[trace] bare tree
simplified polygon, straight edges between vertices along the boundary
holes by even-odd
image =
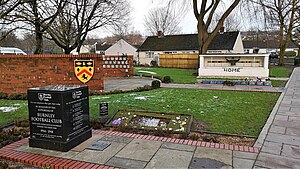
[[[34,54],[38,54],[43,53],[43,35],[48,28],[56,18],[61,12],[64,7],[65,3],[66,5],[66,0],[46,0],[48,1],[40,0],[28,0],[23,3],[23,4],[16,7],[14,11],[11,15],[7,15],[6,20],[12,22],[16,23],[21,24],[23,25],[23,29],[32,30],[33,30],[35,37],[36,41]]]
[[[299,0],[258,0],[253,2],[259,4],[262,8],[266,17],[268,24],[275,28],[279,30],[279,47],[280,51],[279,55],[280,57],[279,61],[279,65],[283,65],[284,63],[284,54],[286,49],[291,41],[292,37],[292,31],[293,31],[296,19],[296,12],[299,7]]]
[[[6,16],[16,8],[16,7],[25,2],[24,0],[0,0],[0,9],[1,7],[0,15],[0,19],[4,18]]]
[[[175,34],[180,33],[181,29],[179,25],[180,21],[180,18],[176,15],[175,11],[171,8],[171,3],[168,3],[166,7],[157,8],[150,10],[148,14],[145,18],[144,25],[146,29],[150,34],[155,35],[160,31],[165,35]]]
[[[62,14],[59,16],[47,31],[50,39],[54,40],[59,47],[63,48],[66,54],[70,53],[73,49],[77,48],[77,52],[79,52],[80,48],[87,37],[89,32],[105,26],[113,25],[117,25],[130,14],[129,5],[126,0],[109,0],[111,1],[103,0],[70,0],[69,2],[63,10]]]
[[[233,0],[233,2],[230,2],[230,6],[225,10],[226,11],[219,16],[221,16],[216,25],[212,30],[213,31],[209,32],[209,27],[212,23],[212,21],[217,9],[220,5],[221,4],[221,0],[211,0],[210,3],[206,0],[201,0],[203,1],[199,4],[198,5],[198,0],[193,0],[193,6],[194,14],[198,22],[197,26],[198,34],[199,50],[199,54],[203,54],[207,52],[208,48],[208,47],[220,30],[224,25],[225,20],[240,2],[242,0]],[[200,10],[197,8],[200,7]]]
[[[226,18],[224,22],[224,26],[225,30],[229,32],[232,31],[239,31],[241,29],[241,25],[240,18],[238,18],[238,13],[236,12],[231,13],[227,18]],[[219,20],[222,16],[223,12],[216,12],[212,22],[210,26],[209,24],[209,28],[208,31],[211,32],[212,32],[217,25],[219,21]]]

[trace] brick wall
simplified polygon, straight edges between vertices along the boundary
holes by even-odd
[[[0,92],[10,93],[26,93],[28,88],[42,86],[61,84],[71,84],[84,85],[76,77],[74,73],[74,59],[81,59],[85,60],[90,59],[94,60],[95,68],[93,77],[87,84],[90,90],[103,91],[104,87],[104,77],[125,77],[133,75],[133,63],[132,65],[133,57],[131,56],[105,56],[93,54],[92,55],[86,54],[88,55],[0,55]],[[119,64],[112,62],[104,62],[109,60],[110,61],[120,60],[125,61]]]

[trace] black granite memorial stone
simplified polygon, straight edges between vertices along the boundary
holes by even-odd
[[[89,109],[88,88],[87,86],[69,85],[54,85],[28,89],[28,105],[29,109],[30,131],[29,147],[34,147],[55,150],[66,152],[91,137],[92,137],[92,133],[89,118]]]

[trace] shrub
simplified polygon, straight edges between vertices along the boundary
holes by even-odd
[[[294,51],[286,51],[284,54],[284,55],[289,57],[296,56],[296,52]]]
[[[153,60],[150,62],[150,65],[153,67],[158,67],[158,65],[157,61]]]
[[[159,88],[160,88],[161,83],[159,82],[161,81],[155,80],[154,81],[153,80],[151,84],[152,88],[156,89]]]
[[[6,93],[0,92],[0,99],[6,99],[8,95]]]
[[[172,81],[171,77],[169,76],[164,76],[162,82],[165,83],[171,83]]]
[[[27,94],[25,93],[14,93],[16,94],[11,94],[7,96],[7,99],[10,100],[26,100],[27,98]]]

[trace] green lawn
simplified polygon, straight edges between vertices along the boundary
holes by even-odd
[[[157,73],[153,76],[157,76],[162,78],[165,76],[169,76],[175,81],[172,83],[185,84],[192,84],[196,82],[196,76],[193,76],[193,73],[197,73],[197,70],[191,69],[183,69],[165,68],[139,67],[135,67],[134,69],[134,73],[135,75],[139,75],[141,74],[137,71],[147,71]],[[144,75],[150,75],[152,74],[146,73],[141,73]]]
[[[27,100],[1,100],[0,98],[0,108],[7,107],[13,107],[18,108],[18,109],[12,112],[2,112],[4,111],[0,110],[0,126],[2,126],[9,123],[14,121],[16,119],[24,119],[28,118],[28,113]]]
[[[288,67],[278,66],[273,66],[269,68],[270,70],[270,75],[268,76],[273,77],[289,77],[293,69]]]
[[[219,91],[188,89],[169,89],[164,88],[155,90],[143,92],[97,96],[90,96],[90,114],[92,119],[99,118],[99,103],[105,102],[109,102],[109,114],[113,114],[119,109],[127,109],[142,110],[190,114],[194,115],[194,119],[205,121],[208,125],[209,131],[236,134],[244,134],[254,136],[258,136],[259,133],[270,113],[280,94],[272,93],[246,92]],[[0,111],[0,125],[2,126],[16,119],[20,118],[24,119],[28,118],[27,101],[13,100],[0,100],[0,107],[7,106],[21,107],[14,112],[6,113]]]
[[[272,86],[275,87],[285,87],[285,85],[287,82],[287,81],[273,80],[271,80]]]
[[[133,93],[98,96],[91,97],[90,101],[91,118],[97,118],[99,109],[98,104],[102,102],[109,102],[109,113],[111,114],[115,113],[119,109],[127,109],[142,110],[166,112],[186,113],[194,115],[194,119],[206,121],[210,131],[237,134],[244,134],[254,136],[258,136],[260,131],[268,117],[280,94],[269,93],[249,92],[217,91],[189,89],[156,89],[158,90],[137,93]]]

